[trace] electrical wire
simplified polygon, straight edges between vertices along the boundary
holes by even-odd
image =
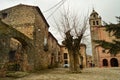
[[[62,0],[62,2],[50,15],[46,18],[49,19],[60,7],[68,0]]]
[[[51,10],[57,6],[65,0],[62,0],[60,1],[56,4],[47,10],[43,11],[43,13],[45,13]]]

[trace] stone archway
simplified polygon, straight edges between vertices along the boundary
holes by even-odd
[[[31,56],[32,58],[33,56],[32,52],[34,52],[34,47],[33,40],[28,37],[24,34],[17,30],[11,26],[8,25],[4,23],[0,20],[0,43],[2,43],[2,45],[0,47],[1,48],[0,52],[2,52],[2,54],[0,54],[0,60],[3,60],[1,61],[2,65],[3,63],[8,66],[10,62],[10,66],[12,62],[15,62],[16,63],[20,61],[21,61],[21,63],[23,66],[24,67],[26,63],[27,55],[29,52],[29,63],[30,61],[32,65],[33,60],[31,60]],[[22,45],[21,49],[20,50],[18,46],[16,46],[16,44],[17,43],[13,42],[14,43],[13,47],[14,46],[16,47],[12,49],[11,48],[10,44],[11,46],[10,40],[11,42],[11,38],[12,38],[17,41]],[[19,58],[19,54],[22,54],[21,58]],[[18,61],[17,60],[17,59],[21,59]],[[23,69],[24,71],[26,70],[24,69]],[[27,70],[27,65],[26,68]],[[10,61],[9,59],[10,57]],[[13,59],[14,58],[16,59]]]
[[[104,67],[108,66],[108,60],[107,59],[103,59],[103,65]]]
[[[110,61],[111,65],[111,67],[118,67],[118,60],[116,58],[112,58]]]

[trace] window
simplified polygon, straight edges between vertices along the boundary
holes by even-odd
[[[93,17],[95,18],[96,16],[94,13]]]
[[[3,19],[7,17],[7,13],[2,13],[2,17]]]
[[[67,59],[65,62],[64,60],[64,64],[68,64],[68,63]]]
[[[58,53],[58,56],[60,56],[60,50]]]
[[[95,25],[95,21],[93,21],[93,25]]]
[[[64,53],[64,59],[68,59],[67,54],[68,53]]]
[[[99,25],[99,23],[100,22],[96,21],[96,24]]]
[[[58,62],[60,62],[60,57],[58,57]]]
[[[52,56],[54,56],[54,53],[52,53]]]
[[[101,51],[104,53],[107,51],[103,50]]]

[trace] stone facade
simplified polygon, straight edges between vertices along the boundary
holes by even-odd
[[[87,67],[90,68],[88,67],[93,67],[94,65],[93,64],[93,60],[91,59],[93,59],[91,55],[87,55]]]
[[[62,67],[69,67],[70,63],[68,49],[64,46],[62,46],[60,47],[61,51],[60,51],[62,55]],[[85,44],[81,44],[80,47],[80,52],[83,58],[83,68],[86,68],[87,66],[87,62],[86,49],[86,45]],[[79,64],[81,64],[80,61],[79,59]]]
[[[8,49],[8,52],[5,53],[8,54],[11,50],[12,52],[11,45],[13,49],[14,47],[15,52],[18,52],[20,51],[21,57],[21,58],[25,60],[21,63],[24,70],[24,71],[28,69],[29,70],[36,70],[45,69],[49,67],[51,63],[51,56],[53,52],[56,52],[53,54],[57,55],[59,50],[59,47],[57,43],[56,39],[51,36],[49,36],[49,34],[48,30],[49,26],[43,15],[40,10],[37,6],[32,6],[20,4],[15,6],[14,6],[10,8],[0,11],[0,17],[2,21],[3,22],[10,26],[16,30],[16,32],[18,32],[24,35],[28,38],[28,41],[25,37],[24,39],[21,39],[21,37],[16,37],[12,36],[6,40],[11,43],[5,43],[10,45],[8,46],[10,47],[6,48],[0,50],[1,53],[1,50]],[[53,42],[52,45],[54,45],[54,50],[51,49],[52,48],[51,43],[49,40],[49,38],[51,38]],[[31,43],[32,45],[30,47],[29,42],[31,41],[33,43]],[[13,31],[12,33],[15,35],[17,34]],[[3,40],[3,36],[0,40],[4,41]],[[19,47],[20,45],[20,48],[18,49],[15,47]],[[55,49],[57,51],[54,51]],[[24,44],[27,43],[28,43],[28,44]],[[2,59],[4,60],[3,57]],[[25,39],[25,41],[23,40]],[[49,49],[47,49],[48,47]],[[18,53],[14,53],[16,54]],[[8,35],[9,37],[9,34]],[[2,62],[3,64],[3,61]]]
[[[109,52],[108,54],[108,50],[104,50],[103,48],[99,46],[95,43],[94,44],[93,40],[104,40],[110,42],[112,42],[113,38],[114,39],[116,38],[113,36],[109,36],[108,32],[105,31],[105,27],[104,25],[103,27],[101,22],[102,22],[101,18],[98,13],[97,13],[94,9],[92,13],[91,13],[89,21],[91,33],[92,45],[92,49],[93,59],[93,63],[94,63],[96,67],[116,67],[120,66],[120,54],[119,53],[115,56],[110,54]]]
[[[80,47],[80,52],[83,58],[83,67],[86,68],[87,66],[87,58],[86,49],[86,45],[85,44],[81,44]]]
[[[22,50],[22,54],[26,48],[27,47],[33,46],[32,45],[32,40],[26,36],[22,33],[18,31],[12,27],[4,23],[0,20],[0,41],[1,45],[0,50],[0,58],[1,56],[0,61],[1,61],[0,64],[6,65],[6,63],[15,61],[16,63],[17,61],[15,58],[15,52],[20,53],[21,53],[19,50],[21,49],[19,45],[18,47],[19,40],[20,41],[22,45],[22,49],[25,49],[23,50]],[[19,60],[22,61],[22,60],[23,59]]]
[[[61,63],[61,57],[60,50],[60,46],[57,41],[55,37],[50,33],[49,32],[48,39],[48,46],[49,44],[48,48],[50,51],[50,55],[51,53],[50,58],[51,58],[50,63],[50,67],[60,67]]]

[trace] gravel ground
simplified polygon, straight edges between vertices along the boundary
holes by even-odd
[[[47,70],[42,71],[35,73],[33,73],[25,77],[21,78],[13,79],[16,80],[120,80],[120,67],[118,68],[87,68],[82,71],[82,73],[69,73],[67,68],[62,68]],[[4,80],[6,80],[5,78]]]

